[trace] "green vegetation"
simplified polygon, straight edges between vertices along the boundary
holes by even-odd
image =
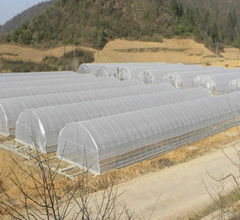
[[[44,13],[38,16],[31,22],[23,26],[14,32],[8,35],[7,40],[11,42],[15,42],[25,44],[37,45],[39,44],[43,45],[47,42],[51,42],[53,46],[59,43],[70,44],[79,44],[89,46],[96,48],[102,48],[109,40],[120,37],[139,39],[143,38],[147,39],[152,38],[158,40],[162,40],[160,33],[168,33],[167,29],[170,24],[171,17],[169,14],[165,1],[145,0],[140,1],[138,0],[108,0],[110,1],[100,0],[95,1],[89,0],[59,0],[54,6],[50,8]],[[155,19],[161,15],[166,17],[162,20],[157,20]]]
[[[240,14],[240,7],[239,9],[240,1],[238,0],[229,1],[221,0],[203,0],[199,1],[195,0],[183,0],[182,3],[173,4],[178,9],[174,9],[178,19],[178,23],[176,27],[177,33],[179,32],[184,34],[188,34],[188,32],[192,32],[196,39],[201,42],[204,42],[206,46],[210,48],[214,48],[223,49],[223,46],[226,45],[238,47],[240,46],[240,22],[237,18]],[[176,0],[172,0],[173,3],[178,1]]]
[[[60,58],[54,57],[46,57],[43,61],[43,63],[53,68],[57,68],[57,70],[71,70],[75,71],[79,66],[82,63],[90,63],[94,61],[93,53],[92,52],[84,51],[79,49],[72,52],[66,54]]]
[[[115,49],[115,51],[126,53],[126,52],[129,53],[141,53],[150,52],[152,53],[156,52],[160,52],[164,51],[165,52],[169,51],[174,52],[182,52],[187,51],[187,48],[175,48],[159,47],[149,47],[145,48],[136,48],[120,49]]]
[[[19,61],[14,61],[3,59],[0,60],[1,66],[0,72],[33,72],[50,71],[56,71],[57,69],[50,66],[46,64],[42,63],[27,62]]]
[[[4,59],[0,59],[0,72],[33,72],[50,71],[54,71],[71,70],[75,71],[81,63],[89,62],[93,62],[94,60],[93,53],[91,52],[85,51],[78,49],[78,50],[68,53],[67,53],[63,56],[59,58],[55,57],[47,57],[40,63],[31,62],[15,61],[8,60]]]
[[[15,30],[19,28],[24,24],[31,21],[32,19],[43,12],[48,8],[52,6],[56,1],[57,0],[51,0],[53,1],[48,1],[39,3],[17,15],[8,21],[3,25],[1,26],[0,24],[0,35],[2,35]]]
[[[236,18],[240,15],[239,0],[228,1],[222,0],[170,0],[107,0],[58,0],[54,5],[28,23],[7,36],[6,41],[13,42],[35,46],[53,46],[61,44],[79,44],[100,49],[110,40],[117,38],[123,38],[139,40],[162,41],[163,37],[168,38],[177,36],[182,37],[193,37],[199,41],[204,42],[207,47],[223,49],[224,44],[240,47],[240,21]]]

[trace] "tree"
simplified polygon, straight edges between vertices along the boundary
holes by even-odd
[[[184,11],[182,2],[180,2],[177,0],[172,0],[171,4],[171,8],[172,8],[174,14],[179,18],[183,16],[184,15]]]
[[[4,215],[8,215],[14,219],[21,220],[44,220],[49,219],[60,220],[71,219],[78,220],[76,219],[88,220],[92,219],[99,220],[106,220],[124,219],[128,220],[133,219],[132,214],[128,211],[126,207],[118,207],[117,200],[119,196],[116,179],[113,175],[110,187],[104,190],[98,201],[92,198],[89,182],[89,175],[88,170],[82,171],[77,180],[72,182],[64,187],[58,184],[59,172],[61,168],[62,161],[54,165],[54,170],[48,155],[44,155],[39,152],[36,144],[35,150],[36,148],[35,154],[29,154],[31,160],[26,167],[22,166],[16,159],[12,159],[14,165],[18,167],[26,176],[27,181],[34,186],[29,189],[25,183],[26,180],[20,178],[13,168],[10,178],[19,191],[19,198],[15,197],[13,198],[6,194],[6,198],[0,198],[1,210],[0,214]]]

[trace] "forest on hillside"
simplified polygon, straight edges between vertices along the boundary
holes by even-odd
[[[4,24],[5,25],[0,26],[0,35],[8,33],[8,32],[16,30],[24,24],[31,21],[32,19],[43,12],[44,12],[44,10],[52,6],[56,0],[50,0],[52,1],[41,2],[33,6],[19,14],[15,16]]]
[[[201,42],[211,49],[218,47],[220,49],[225,45],[240,47],[240,22],[237,18],[240,13],[240,0],[233,0],[229,1],[223,0],[155,0],[76,0],[58,0],[53,6],[48,8],[45,12],[37,16],[31,21],[25,24],[15,31],[7,35],[6,40],[9,42],[13,42],[35,46],[53,46],[61,44],[79,44],[96,48],[102,48],[110,40],[117,38],[122,38],[138,40],[160,41],[164,38],[179,37],[192,37]]]

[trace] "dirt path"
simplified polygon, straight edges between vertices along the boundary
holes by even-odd
[[[125,193],[119,198],[121,203],[126,204],[129,209],[143,219],[147,219],[152,215],[151,219],[171,220],[180,219],[188,219],[181,217],[188,215],[202,207],[205,207],[210,201],[209,197],[206,191],[205,184],[212,190],[216,187],[216,183],[207,175],[207,171],[217,177],[220,177],[231,172],[233,173],[237,172],[231,163],[226,158],[220,150],[193,160],[164,170],[140,177],[120,185],[118,190]],[[235,155],[231,146],[225,149],[229,156],[234,157]],[[226,185],[230,187],[231,183],[230,181]]]

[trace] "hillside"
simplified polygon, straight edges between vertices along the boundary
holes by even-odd
[[[54,4],[54,1],[49,1],[45,2],[42,2],[28,9],[17,15],[8,21],[3,25],[1,26],[0,24],[0,35],[5,34],[11,31],[13,31],[19,28],[24,24],[31,21],[32,19]]]
[[[84,0],[59,0],[48,10],[35,18],[28,24],[23,26],[7,37],[7,42],[12,42],[37,46],[43,46],[47,47],[62,44],[79,44],[96,48],[103,48],[108,41],[118,38],[153,41],[160,42],[163,38],[182,37],[193,37],[197,40],[203,42],[207,47],[216,49],[217,46],[221,51],[224,44],[240,47],[240,22],[237,16],[240,15],[239,0],[224,1],[206,0],[201,1],[193,0],[170,0],[172,1],[164,0],[107,0]]]
[[[18,72],[41,71],[64,70],[75,70],[81,63],[88,62],[135,62],[156,62],[177,63],[192,64],[213,65],[211,66],[219,65],[227,67],[240,67],[240,50],[237,48],[227,48],[217,55],[202,44],[190,39],[165,39],[161,42],[152,42],[117,39],[107,43],[105,47],[101,50],[96,50],[91,48],[74,45],[67,45],[46,49],[38,49],[27,46],[10,44],[0,44],[0,72]]]
[[[182,0],[185,13],[186,17],[190,19],[198,28],[196,37],[200,40],[205,39],[205,42],[208,43],[212,40],[215,40],[217,42],[235,46],[236,47],[240,47],[240,22],[238,18],[240,15],[240,0],[228,0],[230,1],[222,0],[200,0],[202,1],[194,0]]]
[[[60,0],[51,8],[43,14],[37,17],[30,23],[24,26],[8,37],[8,41],[34,45],[39,44],[43,44],[46,42],[51,42],[53,46],[59,43],[76,44],[80,44],[102,49],[106,42],[112,39],[121,37],[136,38],[153,37],[157,40],[161,40],[161,37],[157,34],[168,32],[167,30],[169,25],[172,21],[168,6],[168,1],[164,0],[144,0],[140,1],[136,0],[107,0],[109,1],[101,0],[89,0],[83,1],[77,0]],[[159,31],[155,31],[160,27]]]

